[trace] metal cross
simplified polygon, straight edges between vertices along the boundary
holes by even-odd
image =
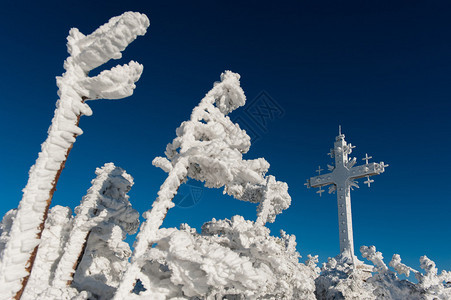
[[[359,187],[355,181],[360,178],[367,177],[367,181],[368,187],[373,181],[368,176],[377,175],[384,172],[384,168],[388,166],[383,163],[367,163],[371,157],[365,156],[366,165],[355,166],[356,158],[351,159],[347,157],[355,147],[345,141],[345,137],[341,132],[340,126],[339,134],[336,138],[334,145],[334,149],[330,151],[331,157],[335,157],[335,166],[330,173],[321,175],[319,169],[316,171],[320,174],[307,180],[307,187],[320,188],[317,192],[321,195],[323,186],[334,185],[334,187],[329,189],[329,193],[337,190],[338,217],[339,225],[340,251],[342,253],[348,250],[353,260],[354,256],[353,233],[352,224],[351,206],[350,195],[350,190],[351,186]]]

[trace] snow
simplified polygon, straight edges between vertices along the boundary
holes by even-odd
[[[204,224],[200,234],[186,224],[181,225],[180,231],[174,228],[160,230],[159,239],[156,244],[149,252],[147,260],[142,269],[141,279],[145,290],[138,295],[143,299],[172,299],[176,297],[187,299],[191,297],[197,297],[201,299],[222,299],[228,297],[240,295],[246,299],[259,299],[264,296],[275,299],[314,299],[314,279],[317,275],[315,269],[299,262],[299,254],[296,250],[295,237],[282,232],[280,238],[271,236],[268,228],[247,220],[240,216],[236,216],[229,220],[213,220]]]
[[[345,255],[340,255],[335,258],[329,258],[328,263],[324,264],[320,275],[316,280],[316,294],[318,299],[381,299],[385,300],[398,299],[426,300],[441,299],[451,299],[451,288],[449,284],[451,277],[451,272],[444,271],[438,275],[434,262],[424,256],[420,258],[421,268],[425,271],[425,275],[401,263],[401,257],[395,253],[389,265],[394,268],[393,272],[384,262],[382,253],[377,251],[374,246],[362,246],[360,249],[362,256],[371,262],[373,266],[365,265],[361,262],[354,266],[350,263],[350,259]],[[414,283],[405,279],[401,280],[398,275],[403,274],[407,275],[410,272],[414,272],[418,283]]]

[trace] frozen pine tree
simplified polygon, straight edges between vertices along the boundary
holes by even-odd
[[[118,285],[124,271],[128,265],[128,260],[131,255],[131,250],[129,244],[124,241],[128,234],[134,234],[138,228],[139,222],[139,213],[133,209],[128,199],[130,197],[127,194],[133,184],[133,178],[122,169],[110,163],[95,172],[99,175],[94,181],[103,175],[108,175],[107,179],[103,181],[101,190],[97,191],[93,183],[93,189],[96,190],[96,204],[93,208],[92,212],[95,216],[91,217],[95,222],[87,235],[88,237],[83,247],[83,255],[78,258],[77,263],[78,265],[74,275],[73,286],[82,291],[88,291],[98,299],[111,299]]]
[[[168,177],[161,187],[157,198],[150,211],[145,214],[147,220],[142,226],[136,242],[131,264],[125,275],[115,298],[122,299],[129,295],[138,278],[147,290],[141,297],[159,297],[163,299],[173,292],[182,296],[218,297],[228,289],[233,290],[238,295],[255,297],[261,291],[260,284],[246,286],[231,282],[228,287],[221,287],[220,283],[212,284],[204,283],[205,287],[202,292],[187,291],[160,291],[159,286],[162,282],[156,274],[143,271],[144,267],[162,259],[160,253],[168,250],[154,250],[151,246],[162,242],[160,235],[168,231],[159,229],[168,210],[174,206],[172,200],[180,185],[189,178],[204,182],[206,187],[215,188],[224,187],[224,192],[240,200],[259,203],[257,222],[249,222],[263,229],[266,222],[274,222],[275,216],[290,206],[291,201],[286,183],[276,181],[274,176],[265,176],[270,164],[264,159],[244,160],[243,156],[250,148],[250,137],[237,124],[233,123],[227,115],[237,108],[245,104],[245,97],[240,85],[238,74],[227,71],[221,75],[221,81],[216,83],[193,111],[190,120],[182,123],[176,131],[177,137],[166,148],[166,158],[157,157],[153,163],[168,173]],[[215,246],[218,241],[211,240],[207,235],[201,235],[196,241],[206,241],[201,244],[194,244],[193,256],[206,251],[209,245]],[[243,277],[250,276],[256,272],[244,259],[236,263],[238,268],[248,271]],[[222,255],[232,259],[237,254],[231,245],[229,249],[221,247]],[[287,296],[295,292],[283,291],[275,294]],[[201,266],[193,267],[202,269],[194,273],[199,274],[205,271]],[[163,265],[168,269],[176,265]],[[299,258],[292,252],[295,261]],[[248,294],[242,292],[247,289],[249,290]],[[181,232],[176,235],[181,238]],[[264,237],[270,239],[267,233]],[[263,261],[257,263],[263,266]],[[258,281],[255,276],[254,284]]]
[[[88,36],[83,35],[78,29],[72,28],[69,33],[67,47],[70,55],[64,63],[65,72],[62,77],[57,78],[59,100],[56,105],[55,114],[48,132],[48,137],[41,147],[41,151],[35,165],[31,167],[28,182],[24,190],[23,197],[11,226],[8,238],[0,255],[0,285],[2,289],[0,299],[20,298],[25,287],[35,259],[48,211],[58,179],[77,136],[83,133],[78,126],[81,115],[91,115],[92,111],[84,101],[103,98],[108,99],[117,99],[126,97],[131,95],[142,72],[142,65],[132,61],[128,64],[107,70],[94,77],[88,77],[89,71],[102,65],[111,59],[117,59],[121,57],[121,52],[139,35],[144,35],[150,22],[145,15],[128,11],[120,16],[115,17]]]
[[[120,269],[126,266],[120,263],[126,263],[130,253],[129,245],[122,242],[126,233],[132,234],[136,232],[139,222],[139,213],[131,207],[127,194],[133,184],[133,178],[122,169],[112,163],[108,163],[96,170],[97,177],[93,180],[91,187],[79,206],[75,210],[75,216],[69,238],[65,246],[64,252],[56,268],[52,286],[58,288],[62,288],[70,285],[73,279],[73,275],[80,263],[84,262],[80,267],[86,268],[87,263],[91,265],[96,256],[104,256],[108,261],[108,253],[112,258],[115,254],[123,261],[119,261],[119,267],[112,264],[113,268]],[[85,270],[79,272],[79,285],[83,285],[84,280],[80,272],[87,276]],[[114,271],[120,274],[121,270],[107,270],[108,274],[103,277],[114,276]],[[92,253],[96,247],[105,247],[98,253]],[[89,258],[82,258],[87,253]],[[91,259],[90,264],[84,261]],[[91,275],[96,271],[92,270]]]

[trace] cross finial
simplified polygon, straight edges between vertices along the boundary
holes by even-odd
[[[369,159],[373,158],[371,157],[373,156],[368,156],[368,154],[366,153],[364,158],[361,159],[366,161],[366,164],[368,164]]]
[[[367,184],[369,188],[371,186],[369,185],[375,181],[369,178],[371,177],[367,176],[366,175],[367,180],[363,182],[365,183],[363,184]]]
[[[326,190],[324,190],[320,187],[319,186],[319,190],[315,193],[318,193],[320,196],[321,197],[323,192]]]
[[[322,173],[320,172],[324,170],[320,168],[322,167],[318,166],[318,169],[315,171],[318,172],[318,176],[319,175]]]

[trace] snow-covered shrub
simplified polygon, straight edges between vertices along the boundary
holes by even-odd
[[[138,295],[144,299],[171,299],[175,296],[184,299],[314,299],[314,279],[316,275],[315,268],[315,258],[310,258],[309,267],[299,262],[299,254],[296,250],[295,237],[282,231],[280,238],[271,236],[268,228],[247,220],[240,216],[236,216],[229,220],[213,220],[204,224],[200,234],[186,224],[182,225],[180,230],[173,228],[159,230],[160,237],[155,246],[149,252],[149,258],[143,267],[141,279],[145,290]]]
[[[88,36],[83,35],[78,29],[72,28],[69,33],[67,47],[70,55],[64,63],[65,72],[62,76],[57,78],[59,100],[57,101],[55,113],[46,141],[41,145],[41,150],[34,166],[30,169],[28,182],[24,190],[23,197],[12,223],[6,243],[0,254],[0,285],[2,289],[0,299],[20,298],[25,287],[36,256],[48,210],[60,175],[77,136],[83,133],[78,126],[81,115],[91,115],[92,111],[84,101],[103,98],[108,99],[120,99],[131,95],[135,87],[135,83],[140,77],[143,69],[142,65],[132,61],[128,64],[103,71],[95,77],[88,77],[89,71],[105,63],[111,59],[117,59],[122,56],[121,52],[139,35],[144,35],[149,24],[148,18],[143,14],[131,12],[126,12],[120,16],[115,17]]]
[[[316,289],[315,294],[317,298],[322,300],[331,299],[351,299],[355,300],[362,299],[377,299],[373,293],[374,287],[370,284],[366,282],[367,278],[371,276],[368,269],[355,258],[352,260],[349,252],[345,252],[334,258],[329,258],[327,263],[324,263],[321,269],[321,274],[315,279]]]
[[[382,253],[377,251],[375,247],[362,246],[361,249],[362,256],[371,261],[375,266],[374,271],[377,273],[367,280],[375,287],[374,293],[378,299],[420,299],[424,300],[443,299],[451,299],[451,272],[443,271],[439,274],[434,262],[425,256],[420,257],[420,267],[426,272],[424,274],[402,263],[399,254],[394,254],[389,264],[394,270],[394,271],[387,267],[383,261]],[[400,280],[397,274],[402,274],[409,276],[412,271],[419,283],[413,283],[407,280]]]
[[[64,248],[56,266],[50,284],[50,288],[42,296],[50,293],[69,291],[74,287],[81,291],[87,291],[101,299],[111,298],[118,284],[119,279],[126,268],[131,252],[129,245],[124,240],[127,234],[135,234],[139,224],[139,213],[131,207],[127,194],[133,184],[133,178],[122,169],[111,163],[107,163],[101,168],[97,168],[96,173],[97,177],[92,180],[92,185],[80,205],[75,210],[76,215],[73,219]],[[34,286],[27,285],[27,289],[34,289]]]
[[[449,283],[451,280],[451,272],[444,271],[440,274],[437,274],[437,269],[434,262],[424,256],[420,258],[421,268],[425,270],[425,275],[401,263],[401,259],[398,254],[394,254],[389,266],[395,270],[390,269],[384,262],[382,253],[377,251],[375,247],[362,246],[360,249],[362,256],[372,263],[374,266],[366,265],[355,259],[356,264],[352,264],[346,253],[340,255],[335,258],[329,258],[329,261],[323,265],[320,276],[316,280],[316,295],[318,299],[380,299],[384,300],[403,299],[416,300],[451,299],[451,287]],[[408,276],[412,271],[419,283],[410,282],[408,279],[401,279],[397,276],[402,274]]]
[[[96,171],[97,178],[93,181],[93,185],[88,194],[78,209],[80,215],[89,206],[90,219],[84,221],[77,230],[84,231],[89,228],[84,246],[83,256],[78,258],[78,266],[75,273],[73,286],[80,290],[89,291],[100,299],[111,299],[128,264],[128,260],[132,253],[129,244],[124,241],[127,234],[133,234],[137,231],[139,224],[139,213],[133,209],[129,201],[127,193],[133,184],[133,178],[122,169],[110,163]],[[95,204],[90,201],[94,200]]]

